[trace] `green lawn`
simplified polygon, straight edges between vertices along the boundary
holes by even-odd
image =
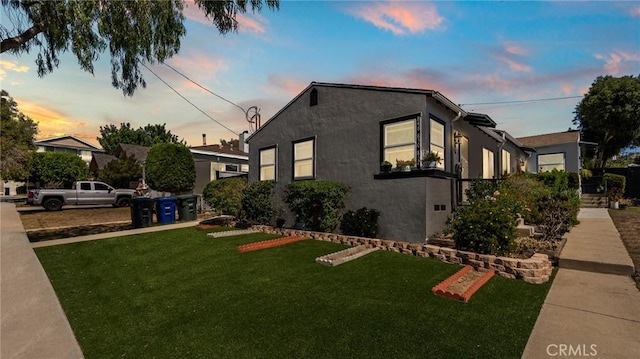
[[[217,239],[206,238],[207,231],[188,228],[176,230],[35,249],[52,282],[86,358],[467,358],[520,358],[550,284],[538,285],[495,277],[476,293],[468,304],[432,295],[429,289],[461,268],[439,261],[380,251],[334,268],[314,264],[315,257],[345,248],[337,244],[310,240],[241,255],[234,250],[237,245],[276,237],[271,235],[259,234]]]

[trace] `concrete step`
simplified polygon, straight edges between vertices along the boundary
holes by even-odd
[[[534,230],[535,230],[534,226],[521,224],[517,226],[517,233],[518,237],[532,237],[534,234]]]

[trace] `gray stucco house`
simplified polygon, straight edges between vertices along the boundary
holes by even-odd
[[[529,172],[541,172],[550,171],[553,169],[563,170],[569,172],[579,173],[581,168],[580,146],[581,142],[580,137],[580,132],[577,130],[569,130],[571,131],[537,135],[518,138],[518,140],[526,146],[535,148],[536,152],[526,162],[526,170]]]
[[[249,181],[274,180],[276,185],[276,203],[282,203],[285,189],[292,181],[313,180],[329,180],[342,182],[352,187],[345,204],[348,209],[373,208],[382,212],[379,222],[379,237],[419,242],[442,230],[456,203],[457,184],[456,179],[457,157],[454,140],[454,125],[468,115],[465,111],[437,91],[313,82],[246,140],[249,144]],[[385,160],[395,163],[395,159],[420,161],[426,149],[438,152],[444,159],[439,168],[407,172],[381,173],[380,164]],[[294,225],[294,218],[288,213],[287,226]]]

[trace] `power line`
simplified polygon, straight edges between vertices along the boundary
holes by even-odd
[[[168,87],[172,90],[179,96],[207,117],[215,122],[235,135],[237,135],[236,131],[231,130],[231,129],[220,122],[216,120],[211,116],[197,106],[181,94],[158,75],[143,63],[141,61],[140,64],[144,67]]]
[[[473,103],[461,104],[458,106],[483,105],[506,104],[511,104],[530,103],[548,101],[563,100],[568,99],[581,98],[584,96],[568,96],[566,97],[545,98],[537,99],[519,100],[511,101],[491,102],[477,103]]]
[[[173,67],[166,63],[162,63],[171,69],[175,72],[194,84],[202,89],[219,98],[229,103],[243,111],[244,112],[246,116],[247,111],[242,107],[227,99],[213,92],[207,88],[201,85],[195,81],[185,75]]]

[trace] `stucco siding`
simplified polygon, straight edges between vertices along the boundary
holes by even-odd
[[[436,180],[436,188],[432,188],[433,181],[424,177],[381,180],[374,180],[373,175],[380,172],[380,122],[413,114],[421,114],[422,151],[427,150],[429,145],[429,115],[437,116],[445,125],[447,170],[453,170],[451,147],[451,119],[456,115],[423,94],[402,93],[344,88],[330,88],[318,86],[318,105],[310,106],[309,93],[313,87],[309,89],[261,128],[259,132],[249,139],[250,182],[259,180],[259,168],[260,149],[276,145],[276,202],[287,212],[286,204],[282,203],[286,187],[292,181],[293,159],[293,141],[313,137],[315,141],[315,180],[341,181],[351,187],[346,202],[348,210],[362,207],[373,208],[382,212],[379,222],[380,230],[379,237],[399,240],[424,241],[427,232],[426,225],[440,227],[440,222],[444,223],[451,210],[451,188],[449,180]],[[427,206],[436,200],[447,206],[446,210],[426,221]],[[291,213],[287,213],[287,226],[293,226]]]

